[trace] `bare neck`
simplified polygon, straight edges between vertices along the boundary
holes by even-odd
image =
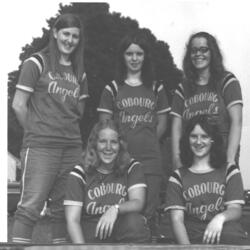
[[[202,85],[207,85],[209,81],[210,76],[210,72],[208,68],[204,70],[198,72],[198,76],[197,81],[196,80],[197,85],[204,86]]]
[[[128,73],[127,76],[126,80],[125,80],[127,84],[129,84],[131,86],[138,86],[142,84],[141,76],[141,72],[138,72],[134,73]]]

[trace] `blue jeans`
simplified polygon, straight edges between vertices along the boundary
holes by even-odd
[[[20,199],[15,216],[15,222],[13,228],[13,242],[19,242],[15,239],[24,239],[25,243],[31,239],[34,225],[40,217],[40,214],[44,206],[46,200],[50,199],[50,204],[52,228],[52,238],[57,240],[65,237],[66,231],[66,227],[61,225],[65,224],[63,201],[67,177],[70,171],[80,160],[82,149],[79,145],[79,147],[51,148],[26,148],[21,151],[21,161],[23,174],[22,177],[22,190]]]

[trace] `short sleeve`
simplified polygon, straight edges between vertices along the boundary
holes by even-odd
[[[106,85],[102,93],[100,101],[99,106],[97,109],[98,112],[103,112],[111,114],[113,114],[114,110],[114,105],[115,91],[117,91],[117,87],[116,83],[113,82],[107,85]]]
[[[229,108],[236,104],[243,104],[242,98],[242,94],[240,84],[238,80],[233,74],[229,72],[224,78],[223,80],[222,87],[222,94],[226,107]]]
[[[85,99],[85,98],[89,97],[88,88],[88,83],[86,73],[84,73],[82,79],[82,80],[80,84],[80,95],[79,100]]]
[[[175,116],[182,117],[182,116],[184,109],[184,89],[182,84],[180,83],[175,91],[172,102],[171,111],[171,113],[170,114]]]
[[[42,67],[41,62],[35,57],[33,56],[24,61],[21,71],[20,76],[17,83],[16,88],[22,90],[29,92],[34,92],[35,86],[40,77],[42,71]]]
[[[128,191],[129,191],[135,188],[140,187],[146,187],[146,184],[143,170],[141,164],[137,161],[133,159],[132,159],[130,163],[130,165],[128,169]]]
[[[173,209],[178,209],[185,210],[185,201],[182,194],[183,187],[182,185],[181,176],[179,170],[176,170],[171,176],[169,179],[169,181],[166,192],[166,197],[164,207],[164,211],[167,211]]]
[[[226,188],[225,192],[226,196],[225,201],[225,205],[234,204],[243,204],[245,203],[244,198],[244,192],[242,179],[241,174],[239,169],[236,165],[232,165],[227,169],[226,178]]]
[[[164,86],[161,84],[160,84],[157,90],[157,114],[160,114],[164,113],[169,112],[171,108],[170,107],[168,101],[167,96],[165,92]]]
[[[67,180],[66,190],[65,192],[64,205],[70,205],[83,206],[85,191],[86,181],[86,177],[85,175],[82,167],[77,165],[74,168],[70,173]]]

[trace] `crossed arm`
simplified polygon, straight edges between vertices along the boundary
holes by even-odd
[[[119,212],[114,206],[110,206],[110,207],[100,218],[98,222],[96,227],[95,236],[102,240],[105,239],[111,235],[113,231],[114,225],[118,217],[118,213],[123,214],[131,212],[139,212],[143,209],[144,205],[146,192],[145,187],[138,187],[128,191],[128,201],[125,202],[119,205]],[[74,205],[66,205],[65,208],[65,212],[67,224],[67,228],[70,236],[73,243],[85,243],[85,241],[81,225],[81,217],[82,207]]]

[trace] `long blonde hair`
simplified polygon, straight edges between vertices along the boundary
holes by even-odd
[[[100,160],[97,153],[97,143],[99,136],[100,131],[106,128],[109,128],[113,130],[118,133],[119,148],[119,152],[115,160],[114,165],[114,173],[117,175],[123,175],[128,166],[131,159],[129,154],[127,150],[127,145],[123,138],[121,133],[118,128],[118,126],[113,120],[107,119],[108,120],[100,121],[95,124],[95,125],[91,131],[88,141],[86,149],[83,153],[83,164],[85,168],[86,171],[91,173],[92,172],[100,166]]]

